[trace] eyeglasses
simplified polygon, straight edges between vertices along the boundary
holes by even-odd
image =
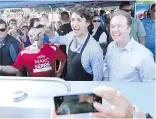
[[[0,30],[2,32],[3,32],[7,29],[3,28],[1,29]]]
[[[93,22],[101,22],[101,20],[93,20]]]

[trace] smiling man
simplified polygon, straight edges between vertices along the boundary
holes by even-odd
[[[68,57],[67,58],[67,70],[68,80],[73,81],[93,81],[91,80],[97,81],[101,81],[103,78],[103,74],[102,72],[103,68],[102,66],[104,62],[103,59],[103,52],[99,45],[99,43],[91,36],[90,35],[88,31],[88,27],[90,24],[91,20],[90,11],[86,8],[85,7],[80,5],[76,5],[75,7],[71,9],[70,15],[71,21],[71,26],[73,31],[68,34],[67,34],[64,36],[60,36],[57,34],[54,35],[53,39],[53,43],[57,43],[60,45],[61,45],[65,44],[67,47],[67,49],[66,49]]]
[[[150,81],[155,79],[155,65],[152,53],[146,48],[142,45],[133,39],[129,34],[131,30],[132,19],[130,15],[130,14],[127,13],[123,11],[118,11],[120,12],[115,13],[110,22],[110,33],[114,41],[110,43],[107,50],[106,59],[107,70],[105,72],[104,77],[106,77],[111,81],[116,81],[131,82],[135,82],[142,81],[140,82],[146,81],[144,82]]]

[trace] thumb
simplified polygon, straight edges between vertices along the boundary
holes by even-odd
[[[51,112],[50,119],[56,119],[56,114],[55,109],[52,109]]]

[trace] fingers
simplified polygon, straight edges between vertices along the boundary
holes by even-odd
[[[120,92],[110,87],[107,87],[103,86],[101,87],[95,88],[93,91],[95,95],[99,96],[103,98],[107,101],[113,105],[114,105],[118,104],[119,100],[118,99],[118,94],[120,94]]]
[[[102,104],[95,102],[93,104],[94,108],[99,112],[97,113],[93,113],[94,116],[102,118],[100,117],[112,117],[110,116],[112,112],[112,111],[110,107],[104,106]]]
[[[54,109],[51,111],[50,119],[56,119],[56,113]]]

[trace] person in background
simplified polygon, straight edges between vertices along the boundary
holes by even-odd
[[[6,66],[10,66],[11,65],[16,61],[17,56],[21,49],[20,43],[13,37],[7,33],[7,25],[5,21],[1,19],[0,20],[0,65]],[[0,76],[6,76],[9,74],[3,73],[5,72],[0,72]],[[11,74],[9,75],[14,75],[15,74]]]
[[[10,10],[9,9],[5,9],[3,15],[2,14],[2,19],[7,22],[8,22],[8,20],[10,16]]]
[[[148,17],[147,14],[149,12],[145,11],[144,12],[144,18],[147,18]]]
[[[49,23],[49,19],[48,14],[44,13],[42,15],[40,24],[44,25],[45,26]]]
[[[29,40],[28,34],[29,30],[28,32],[28,27],[26,23],[25,25],[21,26],[21,30],[26,36],[26,42],[24,42],[24,47],[27,47],[31,45],[30,38]]]
[[[15,19],[10,19],[8,22],[10,29],[14,28],[12,27],[17,27],[17,20]]]
[[[132,18],[130,14],[126,12],[122,11],[120,11],[115,13],[110,22],[110,33],[114,41],[109,44],[105,58],[106,62],[106,67],[104,67],[104,77],[107,77],[109,81],[120,82],[148,82],[155,81],[155,63],[153,58],[153,54],[145,47],[139,43],[134,40],[134,38],[129,35],[129,34],[131,30]]]
[[[151,17],[149,18],[143,19],[142,22],[144,26],[146,33],[145,42],[146,40],[145,44],[146,48],[148,48],[153,54],[155,59],[156,54],[155,56],[155,53],[156,39],[155,41],[156,37],[155,36],[156,30],[155,32],[156,22],[156,7],[154,3],[151,7]]]
[[[100,10],[99,16],[100,14],[101,23],[100,25],[103,29],[105,25],[105,16],[106,12],[104,10]],[[94,15],[95,15],[95,14],[94,13]]]
[[[55,27],[55,31],[58,31],[62,25],[61,21],[56,21],[54,25]]]
[[[145,37],[146,35],[144,27],[142,23],[138,18],[133,18],[132,16],[132,24],[131,28],[130,37],[131,35],[134,39],[135,40],[143,45],[145,45]],[[130,14],[131,16],[132,8],[132,7],[129,1],[125,1],[121,3],[119,7],[119,9],[124,11]]]
[[[99,42],[100,45],[103,51],[103,52],[104,57],[106,52],[107,46],[106,48],[107,44],[107,37],[106,30],[103,30],[105,29],[100,26],[101,21],[100,16],[96,15],[94,15],[92,20],[93,28],[90,32],[95,40],[98,42]]]
[[[149,9],[147,12],[147,17],[150,18],[151,14],[151,10]]]
[[[0,72],[2,73],[11,74],[15,74],[20,71],[21,72],[25,68],[27,71],[28,76],[33,77],[60,77],[62,73],[63,68],[65,63],[66,57],[62,51],[55,45],[51,45],[47,44],[44,43],[44,33],[42,29],[36,29],[34,33],[35,33],[35,35],[31,37],[31,43],[32,45],[28,47],[23,49],[19,54],[16,61],[15,62],[12,66],[6,66],[0,65]],[[61,62],[58,70],[56,72],[55,64],[56,60],[58,60]]]
[[[40,19],[39,18],[31,18],[29,22],[29,31],[32,27],[35,27],[40,24]],[[35,26],[34,25],[35,24]],[[35,23],[36,23],[36,24]]]
[[[57,31],[57,33],[61,36],[63,36],[67,34],[72,31],[71,25],[70,22],[70,17],[68,12],[64,11],[62,13],[61,11],[61,16],[60,21],[61,19],[62,26],[60,26],[60,27]],[[66,63],[61,77],[65,79],[67,79],[67,61]],[[67,53],[66,49],[66,45],[60,45],[59,47],[67,56],[66,51]],[[59,64],[57,61],[57,66]]]
[[[43,38],[44,42],[44,43],[49,44],[50,43],[48,35],[46,34],[46,30],[44,26],[40,24],[34,28],[38,29],[44,33],[44,40]]]
[[[23,33],[17,24],[17,20],[15,19],[11,19],[9,20],[9,24],[10,30],[7,32],[20,42],[22,49],[24,47],[24,43],[25,43],[27,39],[26,38],[26,34]]]
[[[63,36],[59,36],[56,32],[53,37],[53,43],[56,43],[66,45],[67,49],[67,60],[68,58],[67,65],[67,79],[71,81],[102,81],[103,79],[103,72],[102,74],[104,60],[103,59],[103,52],[99,44],[90,34],[88,30],[88,25],[89,27],[91,20],[90,10],[81,5],[74,5],[76,6],[72,8],[70,14],[72,31],[69,33]]]
[[[147,18],[148,18],[148,11],[144,11],[142,18],[140,19],[141,21]]]

